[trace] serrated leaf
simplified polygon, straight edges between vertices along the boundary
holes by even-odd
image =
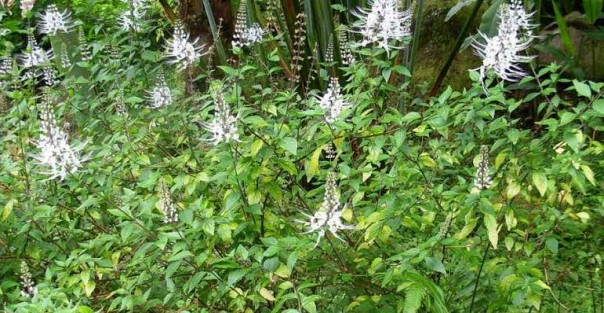
[[[578,94],[578,95],[583,96],[589,98],[591,98],[591,89],[588,84],[581,82],[575,79],[573,82],[574,87]]]
[[[421,306],[422,300],[426,292],[425,289],[415,288],[411,288],[406,291],[403,309],[403,313],[417,313]]]
[[[550,237],[551,238],[547,238],[545,242],[545,246],[553,253],[556,254],[558,253],[558,246],[559,248],[558,240],[554,238]]]

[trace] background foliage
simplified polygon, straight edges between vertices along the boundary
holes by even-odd
[[[334,15],[345,25],[349,7],[320,0],[297,3],[295,7],[268,11],[268,3],[249,1],[257,21],[264,25],[272,13],[280,29],[269,34],[261,44],[233,52],[227,39],[221,46],[230,61],[221,62],[216,49],[201,61],[194,76],[180,73],[163,61],[162,48],[172,29],[159,4],[154,3],[141,33],[120,31],[114,20],[127,4],[103,1],[58,2],[82,22],[81,29],[92,50],[92,59],[84,62],[78,44],[69,45],[68,54],[75,66],[58,69],[62,81],[51,90],[55,113],[75,142],[86,142],[84,168],[62,180],[48,180],[32,157],[40,133],[38,115],[42,88],[31,80],[21,80],[17,66],[3,80],[0,132],[2,144],[0,186],[0,302],[6,312],[553,312],[603,312],[604,302],[602,265],[604,210],[603,175],[604,83],[579,78],[569,62],[540,66],[531,63],[532,74],[515,85],[491,80],[484,91],[476,72],[469,71],[469,83],[462,90],[444,86],[434,98],[420,92],[426,89],[412,83],[413,44],[387,58],[382,50],[355,48],[356,64],[342,67],[337,51],[334,62],[325,62],[330,32],[336,37]],[[342,218],[357,229],[341,232],[342,242],[328,234],[315,248],[316,237],[300,222],[322,205],[325,179],[330,171],[336,172],[342,201],[348,205]],[[209,85],[221,86],[225,100],[238,116],[239,142],[211,146],[208,132],[197,125],[212,120],[215,99],[207,90]],[[22,18],[16,6],[2,21],[4,55],[14,56],[23,51],[36,13],[48,3],[39,0],[30,15]],[[312,95],[322,94],[330,75],[338,77],[351,106],[346,119],[328,126]],[[304,67],[299,82],[293,79],[295,11],[307,12]],[[489,147],[493,186],[478,192],[473,183],[481,144]],[[173,105],[152,109],[146,98],[162,71],[175,97]],[[178,210],[179,222],[165,225],[159,204],[161,179],[168,187]],[[20,263],[27,263],[39,293],[31,299],[21,295]],[[77,41],[77,30],[53,39],[37,36],[45,48]],[[585,10],[594,27],[598,18]],[[328,158],[330,144],[337,157]]]

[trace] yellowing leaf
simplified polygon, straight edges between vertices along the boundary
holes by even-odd
[[[540,173],[534,172],[532,175],[532,179],[533,183],[538,190],[542,197],[543,196],[544,196],[546,192],[548,183],[548,179],[544,173]]]
[[[271,301],[275,301],[274,294],[273,296],[273,291],[271,291],[265,288],[261,288],[259,292],[262,297],[267,300],[273,302]]]
[[[310,160],[308,168],[306,170],[307,180],[310,181],[314,175],[318,175],[319,173],[319,159],[321,155],[322,149],[320,145],[313,153]]]
[[[584,174],[587,179],[592,185],[596,185],[596,184],[593,171],[592,170],[589,166],[585,165],[581,165],[581,168]]]
[[[16,205],[17,201],[16,199],[10,199],[5,205],[2,214],[2,221],[5,221],[10,215],[13,209],[15,203]]]
[[[498,227],[497,222],[494,216],[490,214],[485,214],[483,220],[484,218],[484,223],[488,233],[488,237],[494,249],[497,249],[498,239]]]

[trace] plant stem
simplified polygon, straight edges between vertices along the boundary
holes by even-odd
[[[453,50],[451,52],[445,64],[441,70],[432,87],[430,91],[429,96],[431,97],[435,96],[439,89],[447,73],[453,62],[453,61],[465,39],[469,28],[471,23],[477,15],[479,9],[484,1],[482,0],[477,0],[470,15],[466,21],[458,37]]]
[[[475,298],[481,274],[489,250],[490,244],[491,243],[487,240],[486,239],[486,244],[482,258],[481,264],[478,271],[475,283],[471,301],[468,312],[472,313],[473,307],[475,300]]]

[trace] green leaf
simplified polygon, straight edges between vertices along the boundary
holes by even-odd
[[[551,1],[554,10],[556,22],[558,25],[559,30],[561,39],[563,46],[567,53],[571,56],[576,56],[575,48],[566,22],[564,18],[561,13],[556,1]]]
[[[602,13],[603,7],[603,1],[601,0],[583,0],[583,6],[585,11],[585,15],[588,21],[592,24],[596,23],[595,22],[599,17]]]
[[[587,84],[579,81],[575,79],[573,82],[574,87],[578,94],[578,95],[583,96],[589,98],[591,98],[592,95],[590,86]]]
[[[548,183],[548,180],[545,174],[540,172],[534,172],[532,175],[532,181],[535,186],[538,190],[542,197],[543,196],[544,196],[546,192]]]
[[[498,12],[499,8],[503,2],[503,0],[496,0],[487,10],[483,15],[480,26],[480,31],[486,35],[490,37],[496,35],[499,23]]]
[[[422,300],[426,293],[426,290],[421,288],[411,288],[406,291],[403,309],[403,313],[417,313],[421,306]]]
[[[547,238],[545,242],[545,245],[552,253],[557,254],[558,252],[558,245],[559,247],[558,241],[557,239],[550,237],[551,238]]]
[[[312,313],[317,313],[317,310],[315,302],[316,301],[320,299],[320,296],[316,295],[312,295],[314,296],[302,297],[302,306],[307,312]]]
[[[594,173],[590,167],[586,165],[581,165],[581,168],[585,176],[590,183],[595,186],[596,184],[595,180]]]
[[[484,223],[487,230],[489,240],[494,249],[497,249],[498,241],[498,225],[495,216],[490,214],[485,214],[484,217]]]
[[[281,147],[286,150],[290,152],[291,154],[295,156],[297,153],[297,148],[298,146],[297,141],[295,138],[289,137],[285,137],[287,138],[283,138],[281,142]]]
[[[593,109],[598,115],[596,116],[600,117],[604,117],[604,99],[597,99],[599,100],[595,100],[593,104]]]
[[[446,274],[446,270],[442,261],[436,258],[430,257],[425,258],[426,266],[430,269],[443,274]]]

